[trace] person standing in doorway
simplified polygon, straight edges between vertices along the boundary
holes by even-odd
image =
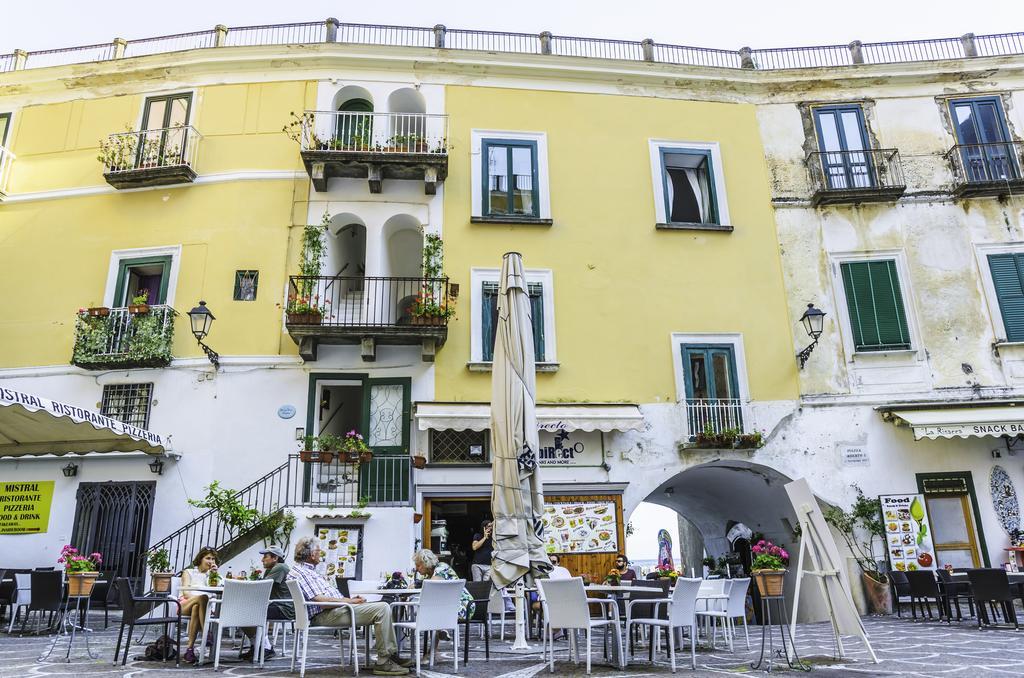
[[[492,534],[493,522],[488,519],[481,523],[480,532],[474,534],[472,544],[473,554],[471,564],[472,581],[490,580],[490,572],[492,560],[493,546]]]

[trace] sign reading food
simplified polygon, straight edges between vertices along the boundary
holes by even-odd
[[[320,573],[328,577],[336,577],[355,578],[360,576],[359,561],[362,529],[358,527],[344,527],[320,525],[315,525],[315,536],[320,540],[321,562],[317,568]]]
[[[0,482],[0,535],[47,533],[54,488],[54,480],[43,481]]]
[[[545,544],[547,551],[558,553],[591,553],[618,552],[618,539],[615,503],[611,501],[564,503],[547,503],[543,515]]]
[[[937,566],[930,527],[926,510],[924,496],[920,494],[906,494],[902,495],[880,495],[882,516],[884,522],[888,556],[893,570],[902,571],[935,570]]]

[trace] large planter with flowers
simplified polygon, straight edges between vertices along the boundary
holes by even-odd
[[[364,454],[372,454],[370,448],[365,442],[364,437],[354,429],[348,432],[342,437],[338,446],[339,453],[343,456],[344,460],[349,463],[358,464]]]
[[[95,552],[87,556],[81,555],[78,550],[70,545],[65,545],[57,562],[64,565],[68,581],[68,597],[84,597],[90,595],[99,576],[98,568],[102,563],[102,555]]]
[[[167,549],[161,548],[149,552],[147,559],[147,564],[150,570],[151,576],[151,588],[153,593],[161,593],[165,594],[170,593],[173,574],[171,570],[169,559],[169,553]]]
[[[752,568],[752,574],[757,584],[759,592],[762,597],[777,597],[783,595],[786,567],[789,562],[789,554],[784,548],[762,538],[750,548],[753,555]]]

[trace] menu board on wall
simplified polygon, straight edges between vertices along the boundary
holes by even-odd
[[[317,570],[320,574],[330,577],[336,576],[348,578],[361,578],[362,532],[362,527],[341,527],[334,525],[315,525],[315,536],[320,540],[321,556],[321,563],[317,566]]]
[[[936,570],[936,561],[930,524],[927,514],[924,496],[920,494],[880,495],[882,517],[884,522],[887,554],[893,570],[901,571]]]
[[[618,552],[617,532],[615,503],[611,501],[581,502],[570,503],[546,503],[543,521],[545,526],[544,539],[547,550],[559,553],[595,553]]]

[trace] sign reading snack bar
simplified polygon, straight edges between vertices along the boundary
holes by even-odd
[[[589,432],[580,430],[572,431],[556,430],[552,431],[542,428],[539,432],[539,440],[540,444],[539,457],[540,464],[544,466],[599,466],[603,461],[602,433],[598,431]]]
[[[48,529],[48,524],[54,489],[54,480],[43,481],[0,482],[0,535],[45,533]]]

